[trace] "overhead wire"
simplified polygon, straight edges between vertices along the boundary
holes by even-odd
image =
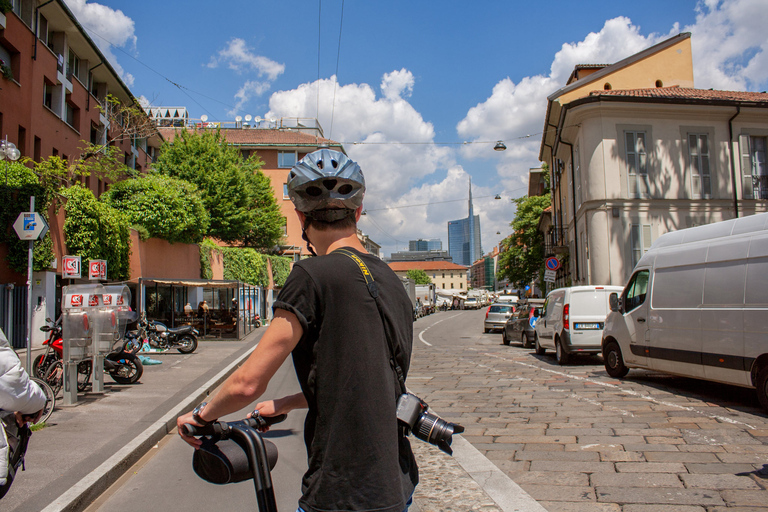
[[[344,4],[344,0],[342,0],[338,42],[337,57],[335,77],[334,84],[334,91],[332,105],[331,116],[331,120],[329,134],[329,138],[332,139],[333,129],[335,110],[335,104],[336,94],[338,86],[338,79],[340,56],[341,44],[342,30],[343,24]]]

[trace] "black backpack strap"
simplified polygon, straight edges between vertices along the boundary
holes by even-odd
[[[404,374],[395,356],[394,336],[392,335],[390,326],[384,316],[383,309],[380,300],[377,286],[370,271],[360,257],[350,250],[341,248],[332,252],[342,254],[353,260],[359,267],[366,283],[369,292],[373,298],[377,306],[383,325],[390,353],[390,363],[395,373],[396,380],[402,394],[407,393]]]

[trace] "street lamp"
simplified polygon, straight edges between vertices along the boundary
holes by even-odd
[[[4,140],[0,141],[0,161],[4,160],[6,161],[5,168],[5,179],[6,191],[8,186],[8,161],[15,161],[19,159],[21,155],[20,152],[13,143],[8,142],[7,137]]]

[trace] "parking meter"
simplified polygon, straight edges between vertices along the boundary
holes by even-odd
[[[77,403],[77,366],[79,362],[91,356],[93,352],[94,334],[99,329],[97,316],[95,311],[101,302],[102,284],[91,285],[71,285],[63,288],[62,312],[63,363],[63,383],[64,405],[73,405]]]

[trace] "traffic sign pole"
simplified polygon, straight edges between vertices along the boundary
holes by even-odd
[[[32,372],[32,345],[31,341],[32,323],[32,291],[33,269],[33,256],[34,240],[29,240],[28,245],[28,270],[27,293],[27,313],[26,362],[26,369],[30,376],[34,376]],[[35,196],[30,196],[30,212],[35,212]]]

